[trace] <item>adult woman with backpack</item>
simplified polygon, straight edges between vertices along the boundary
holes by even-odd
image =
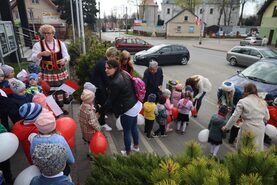
[[[101,109],[105,110],[110,107],[112,107],[112,111],[116,117],[120,116],[120,120],[123,128],[125,150],[120,151],[124,155],[129,155],[132,149],[134,151],[139,151],[139,146],[138,148],[139,143],[137,123],[137,116],[142,108],[142,104],[137,98],[134,86],[133,81],[129,74],[121,70],[120,63],[115,60],[108,60],[105,66],[105,71],[110,80],[108,88],[108,97],[105,103],[101,108]],[[131,134],[134,143],[131,148]]]

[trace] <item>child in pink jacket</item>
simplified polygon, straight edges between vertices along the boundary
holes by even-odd
[[[167,115],[171,116],[172,114],[172,112],[173,104],[171,104],[170,99],[171,95],[171,91],[169,89],[165,89],[162,93],[163,95],[166,99],[166,101],[164,105],[166,109],[167,113]],[[172,123],[168,123],[166,126],[166,132],[174,131],[172,130],[174,129],[170,128],[170,124]]]

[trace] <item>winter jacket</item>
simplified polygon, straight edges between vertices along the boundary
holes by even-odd
[[[156,104],[153,102],[145,102],[144,105],[143,109],[144,111],[144,118],[148,120],[155,120],[155,114]]]
[[[178,111],[179,113],[184,114],[189,114],[193,107],[193,105],[192,101],[183,98],[183,99],[180,100],[177,105]]]
[[[163,72],[161,67],[158,67],[157,72],[154,74],[150,73],[148,68],[144,71],[143,80],[144,81],[146,86],[146,90],[145,101],[147,101],[147,98],[149,94],[154,93],[158,97],[159,93],[158,95],[159,91],[160,91],[158,87],[163,85]]]
[[[265,127],[264,120],[268,120],[269,118],[269,114],[265,101],[253,94],[252,94],[240,100],[239,101],[234,112],[228,121],[226,125],[226,129],[230,129],[237,121],[241,116],[242,122],[240,129],[241,127],[241,129],[238,136],[238,144],[240,144],[241,134],[245,131],[249,132],[250,131],[255,134],[254,142],[255,148],[256,146],[257,151],[263,151],[264,147],[264,139]]]
[[[270,124],[276,127],[277,129],[277,107],[272,106],[268,106],[269,113],[270,115],[270,119],[268,120],[268,124]]]
[[[23,104],[32,102],[33,95],[29,94],[24,94],[26,95],[21,96],[14,94],[13,93],[10,97],[9,113],[9,117],[10,117],[13,123],[15,123],[20,120],[21,120],[21,118],[19,114],[19,110],[20,106],[24,105]]]
[[[214,141],[218,141],[218,142],[222,141],[223,137],[223,133],[221,129],[226,123],[227,120],[222,116],[217,114],[214,114],[211,118],[211,119],[208,126],[209,132],[209,138],[210,138]]]
[[[78,117],[81,128],[82,134],[83,139],[88,142],[90,142],[92,136],[95,131],[99,131],[100,130],[100,126],[98,120],[96,116],[95,111],[92,105],[86,104],[85,105],[84,101],[80,107],[80,112],[78,113]]]
[[[32,164],[32,162],[30,152],[30,143],[28,139],[29,135],[32,133],[38,133],[38,130],[36,126],[32,123],[25,124],[24,125],[23,120],[19,120],[21,121],[16,122],[14,126],[12,128],[12,133],[14,133],[18,138],[23,148],[23,150],[30,164]]]
[[[182,92],[181,91],[173,90],[172,93],[171,100],[174,107],[177,107],[177,105],[179,101],[182,97]]]
[[[49,178],[42,175],[38,176],[36,176],[31,180],[30,185],[74,185],[74,183],[70,181],[68,177],[64,175],[52,178]]]
[[[164,125],[166,124],[167,112],[165,106],[160,104],[157,104],[156,111],[155,109],[156,120],[159,125]]]
[[[167,111],[167,115],[171,115],[172,113],[173,103],[172,105],[169,98],[167,98],[165,104],[164,105]]]
[[[112,77],[110,79],[109,85],[107,89],[108,91],[108,97],[104,105],[100,109],[107,111],[108,108],[111,107],[112,111],[115,115],[117,117],[123,114],[132,108],[137,102],[138,101],[135,92],[133,85],[133,82],[130,76],[125,72],[119,71]]]

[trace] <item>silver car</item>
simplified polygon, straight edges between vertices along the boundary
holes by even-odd
[[[231,49],[231,50],[227,52],[226,58],[232,66],[239,65],[248,66],[263,58],[276,58],[277,60],[277,53],[269,48],[268,47],[264,47],[244,46],[236,46]]]
[[[262,43],[262,39],[258,37],[246,37],[244,40],[240,41],[240,46],[250,45],[255,46],[261,46]]]

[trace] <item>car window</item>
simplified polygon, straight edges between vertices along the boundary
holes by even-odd
[[[136,44],[135,40],[133,39],[127,39],[127,44]]]
[[[117,38],[116,43],[121,44],[125,43],[126,41],[126,39],[118,39]]]
[[[252,56],[256,56],[261,55],[257,50],[253,49],[251,49],[250,54]]]
[[[240,48],[240,49],[239,53],[244,54],[245,54],[249,55],[250,49],[246,48]]]
[[[146,42],[140,39],[136,39],[137,44],[141,44],[142,45],[146,44]]]
[[[171,52],[171,47],[164,47],[160,49],[160,52],[167,53]]]
[[[247,38],[244,40],[251,40],[251,38]]]
[[[272,50],[260,50],[260,51],[264,57],[269,58],[276,58],[277,56],[277,52],[276,52]]]
[[[257,37],[256,40],[263,40],[261,38]]]
[[[277,85],[277,65],[276,63],[266,62],[257,62],[247,68],[241,72],[244,76],[249,77],[253,77],[255,78],[264,80],[267,84],[268,83],[272,84]]]
[[[240,52],[240,48],[234,48],[230,51],[232,52],[239,53]]]
[[[172,46],[172,51],[184,51],[184,48],[181,46]]]

